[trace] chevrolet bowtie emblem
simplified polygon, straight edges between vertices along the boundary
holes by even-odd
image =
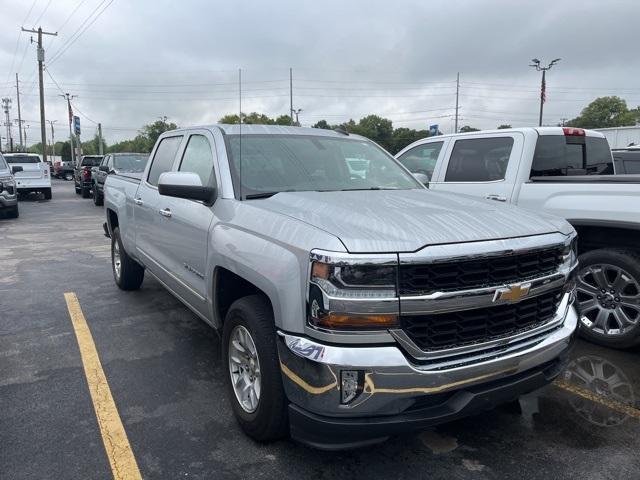
[[[508,302],[513,303],[517,302],[528,295],[531,287],[530,282],[525,284],[511,285],[506,287],[500,288],[496,290],[493,298],[493,302],[500,300]]]

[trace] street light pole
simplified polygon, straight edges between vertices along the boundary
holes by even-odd
[[[546,100],[546,71],[550,70],[555,64],[561,60],[560,58],[555,59],[550,62],[547,66],[542,66],[540,59],[534,58],[529,66],[536,68],[536,71],[542,71],[540,98],[539,125],[542,126],[543,114],[543,106]]]

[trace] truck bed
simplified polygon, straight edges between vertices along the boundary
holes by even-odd
[[[600,184],[605,183],[640,183],[640,175],[578,175],[576,176],[541,176],[531,177],[528,183],[596,183]]]

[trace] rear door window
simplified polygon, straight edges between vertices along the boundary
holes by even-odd
[[[148,176],[147,181],[150,185],[157,186],[159,177],[163,173],[171,170],[174,161],[182,140],[183,136],[173,136],[162,139],[154,155]]]
[[[531,177],[542,176],[602,175],[613,174],[613,161],[609,147],[605,138],[584,136],[543,135],[538,138],[531,171]]]
[[[487,182],[504,180],[514,141],[513,137],[503,137],[463,139],[456,140],[449,161],[444,181],[449,182]]]
[[[431,179],[441,150],[444,142],[432,142],[425,144],[416,146],[398,157],[398,160],[408,169],[413,173],[421,173],[426,175]]]
[[[214,184],[214,159],[210,143],[204,135],[191,135],[184,152],[179,171],[184,172],[190,172],[198,174],[201,180],[203,186],[210,186]]]

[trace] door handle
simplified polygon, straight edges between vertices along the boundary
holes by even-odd
[[[135,198],[134,201],[136,205],[140,206],[144,204],[144,203],[141,198]]]
[[[490,194],[485,196],[486,199],[502,202],[506,202],[507,200],[506,196],[502,195],[494,194]]]
[[[159,214],[165,217],[171,217],[172,215],[171,210],[168,208],[166,208],[162,210],[159,210]]]

